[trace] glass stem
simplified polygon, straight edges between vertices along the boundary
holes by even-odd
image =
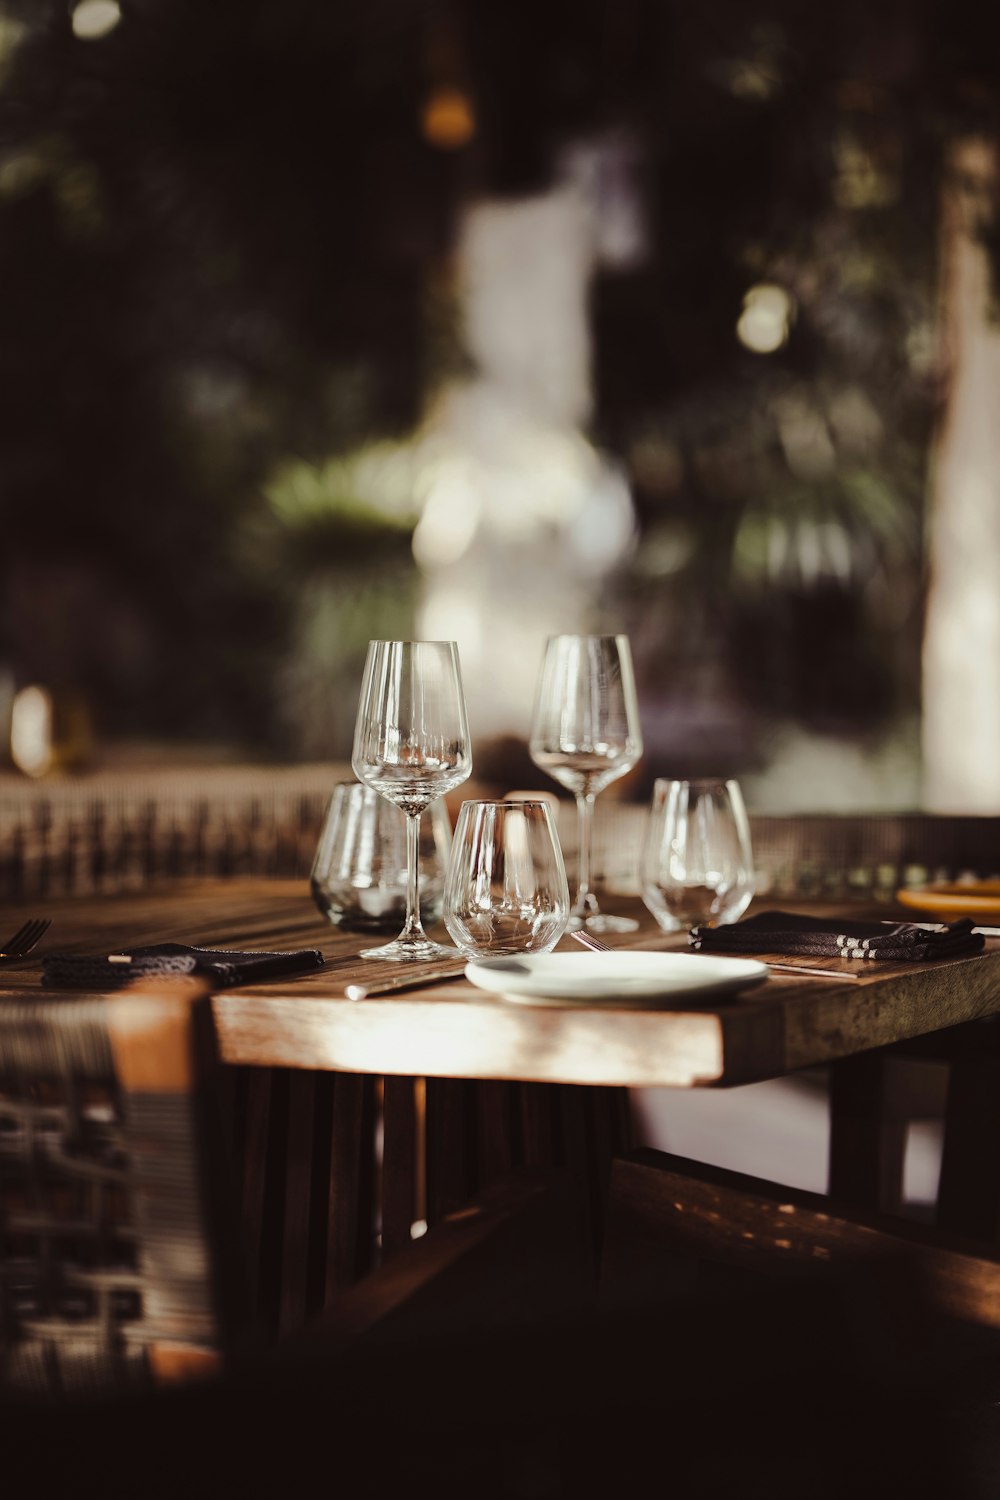
[[[426,936],[422,927],[419,903],[419,834],[421,813],[406,813],[407,847],[407,907],[405,923],[399,940],[413,940],[426,941]]]
[[[595,795],[590,792],[577,797],[578,821],[578,889],[571,916],[584,917],[599,910],[596,898],[590,888],[591,880],[592,830]]]

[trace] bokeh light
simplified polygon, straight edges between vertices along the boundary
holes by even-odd
[[[755,353],[774,353],[787,341],[793,306],[791,297],[782,287],[772,284],[758,284],[745,294],[743,311],[737,324],[737,336],[743,345]]]
[[[27,775],[34,777],[44,775],[49,769],[53,760],[53,706],[51,694],[40,686],[32,685],[24,688],[15,695],[11,715],[11,737],[10,752],[13,763]]]
[[[121,10],[118,0],[81,0],[72,10],[72,27],[75,37],[84,40],[97,40],[109,34],[117,26],[121,19]]]
[[[443,87],[434,91],[427,100],[422,113],[422,128],[425,139],[432,145],[442,150],[456,150],[466,146],[475,134],[475,118],[470,99],[464,91],[453,87]]]

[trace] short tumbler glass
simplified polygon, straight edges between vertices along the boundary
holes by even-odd
[[[749,906],[755,886],[749,825],[738,783],[734,780],[656,780],[647,819],[640,860],[640,882],[644,902],[664,930],[674,931],[698,925],[716,926],[735,922]]]
[[[555,825],[547,804],[537,801],[466,801],[462,805],[453,840],[445,885],[444,922],[455,944],[466,956],[477,957],[544,952],[554,947],[567,928],[571,907],[566,871]]]
[[[397,933],[406,915],[407,893],[406,819],[401,809],[358,781],[335,784],[328,806],[311,871],[311,891],[316,906],[332,923],[349,931]],[[440,919],[443,904],[444,880],[451,840],[449,819],[443,800],[432,802],[421,822],[419,846],[420,909],[423,922],[428,925]]]

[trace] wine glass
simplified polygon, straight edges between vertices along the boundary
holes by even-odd
[[[464,801],[458,818],[445,884],[444,923],[459,949],[472,957],[549,951],[565,932],[570,910],[569,888],[557,833],[549,808],[542,801]]]
[[[699,925],[715,926],[735,922],[745,911],[753,895],[754,879],[749,825],[739,785],[735,780],[656,780],[639,862],[643,900],[661,927],[670,932]]]
[[[532,761],[575,795],[579,818],[578,886],[569,924],[570,930],[584,925],[598,932],[630,931],[639,926],[635,920],[602,913],[590,885],[593,804],[598,793],[635,766],[643,751],[629,642],[627,636],[586,636],[564,635],[548,639],[537,688],[529,747]]]
[[[371,641],[369,645],[359,705],[352,759],[353,770],[362,782],[402,809],[407,819],[407,893],[406,918],[400,935],[388,945],[362,951],[361,957],[415,962],[454,955],[454,950],[428,939],[422,928],[419,906],[419,835],[421,814],[428,804],[461,784],[471,774],[472,758],[457,646],[455,642]]]

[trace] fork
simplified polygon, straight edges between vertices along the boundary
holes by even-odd
[[[36,946],[51,924],[50,919],[28,919],[6,942],[0,950],[0,963],[14,962],[27,956]]]
[[[613,951],[610,945],[581,929],[573,931],[568,935],[585,947],[596,952],[606,952]]]
[[[765,961],[768,969],[813,976],[835,978],[846,981],[856,980],[862,977],[861,973],[820,968],[804,965]],[[609,952],[614,951],[611,946],[602,940],[583,930],[576,930],[568,935],[585,947],[595,952]]]

